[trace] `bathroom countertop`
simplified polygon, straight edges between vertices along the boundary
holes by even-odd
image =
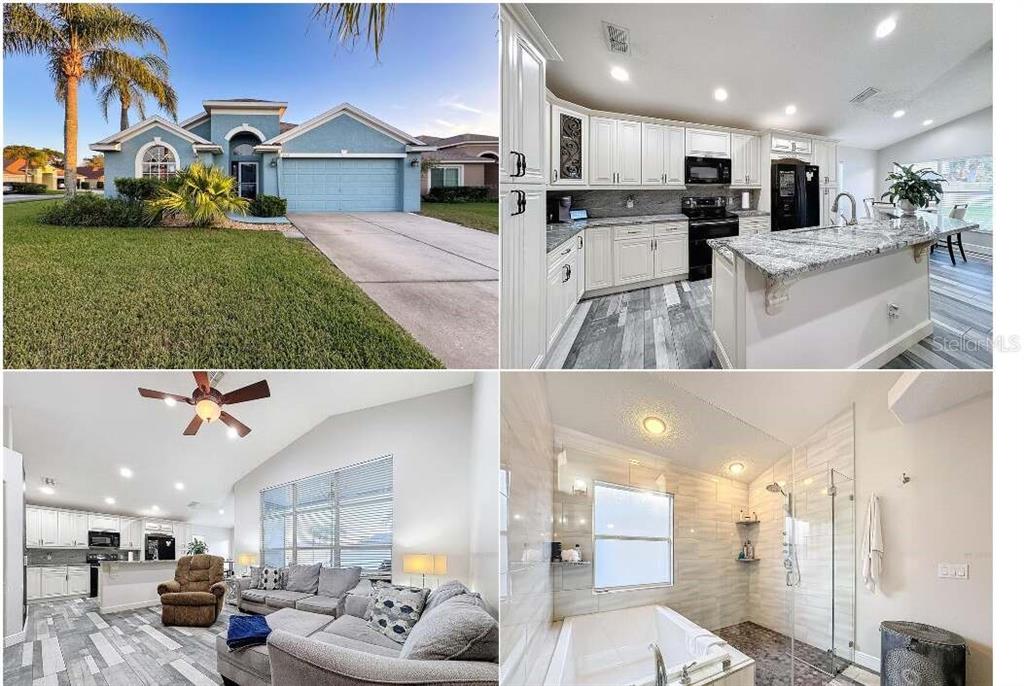
[[[547,249],[549,253],[575,235],[589,228],[629,225],[688,221],[688,216],[681,214],[651,215],[593,218],[569,222],[556,222],[547,224]]]

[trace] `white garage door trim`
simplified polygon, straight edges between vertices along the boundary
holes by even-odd
[[[403,206],[402,161],[394,158],[362,158],[348,159],[336,158],[302,158],[283,160],[278,168],[281,178],[280,195],[288,199],[289,210],[318,212],[401,211]]]

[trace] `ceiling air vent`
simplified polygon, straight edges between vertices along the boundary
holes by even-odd
[[[604,34],[607,46],[610,52],[621,55],[630,55],[629,30],[606,22],[602,22],[604,30]]]
[[[861,104],[879,93],[879,89],[872,87],[868,87],[862,91],[849,101],[854,104]]]

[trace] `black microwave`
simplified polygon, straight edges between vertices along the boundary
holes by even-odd
[[[120,548],[120,535],[118,532],[96,531],[88,531],[88,542],[90,548],[100,548],[104,547],[111,548]]]
[[[727,185],[731,183],[731,159],[724,158],[696,157],[686,156],[685,161],[685,184],[723,184]]]

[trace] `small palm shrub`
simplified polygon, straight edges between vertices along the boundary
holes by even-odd
[[[60,226],[83,227],[134,227],[147,226],[152,223],[152,217],[143,203],[119,198],[110,199],[91,193],[80,193],[60,202],[49,204],[40,215],[40,221],[45,224]]]
[[[182,219],[191,227],[208,227],[226,219],[227,213],[247,214],[249,207],[249,201],[237,195],[235,188],[235,180],[218,167],[195,162],[177,174],[173,183],[161,190],[157,198],[145,203],[154,221],[168,213]]]
[[[281,217],[285,216],[287,209],[287,200],[276,196],[259,194],[252,202],[251,200],[249,210],[251,215],[257,217]]]

